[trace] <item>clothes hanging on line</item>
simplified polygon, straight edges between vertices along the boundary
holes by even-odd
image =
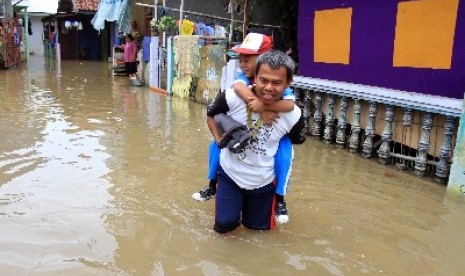
[[[194,29],[195,23],[192,21],[185,19],[184,18],[181,22],[181,35],[192,35],[194,33]]]

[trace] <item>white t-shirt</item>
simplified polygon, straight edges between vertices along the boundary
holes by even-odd
[[[220,159],[220,164],[229,177],[234,180],[239,187],[249,190],[260,188],[272,182],[274,178],[274,157],[277,151],[280,139],[292,129],[295,124],[299,121],[301,115],[301,111],[299,107],[295,106],[292,112],[280,113],[278,119],[270,126],[264,125],[261,121],[259,114],[251,112],[252,124],[254,130],[259,126],[258,130],[250,143],[245,149],[243,153],[236,154],[225,148],[221,150]],[[235,120],[243,124],[248,126],[248,115],[245,102],[231,89],[227,89],[225,93],[226,101],[229,108],[228,115]]]

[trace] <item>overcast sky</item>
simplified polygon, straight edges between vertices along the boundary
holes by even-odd
[[[28,5],[28,12],[37,12],[52,13],[56,13],[58,5],[58,0],[25,0],[21,2],[21,5]],[[18,2],[21,0],[13,0],[12,2],[13,4]]]

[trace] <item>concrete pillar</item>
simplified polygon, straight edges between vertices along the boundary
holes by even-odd
[[[13,9],[12,2],[11,0],[7,0],[5,1],[4,2],[5,7],[4,12],[4,17],[7,18],[12,17],[13,15]]]
[[[159,55],[158,57],[159,49],[159,37],[157,36],[153,36],[151,37],[150,50],[150,78],[149,87],[152,88],[159,88]]]
[[[464,99],[462,107],[462,112],[458,129],[457,134],[456,145],[454,150],[453,161],[451,168],[450,175],[447,188],[447,191],[451,194],[460,196],[465,197],[465,94]]]

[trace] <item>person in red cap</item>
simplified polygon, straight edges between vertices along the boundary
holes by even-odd
[[[257,59],[259,55],[272,50],[273,43],[271,37],[263,34],[255,33],[249,33],[240,46],[232,49],[231,50],[239,54],[240,71],[237,75],[235,80],[231,86],[239,97],[243,99],[248,105],[251,111],[260,113],[265,124],[270,124],[276,119],[276,115],[280,112],[291,112],[294,108],[295,97],[291,88],[287,88],[284,92],[281,100],[269,105],[264,105],[251,90],[250,86],[255,84],[256,67]],[[281,140],[279,146],[276,156],[275,171],[277,183],[276,194],[276,215],[278,223],[286,223],[289,219],[284,195],[286,194],[292,165],[293,151],[292,143],[288,137],[284,136]],[[208,173],[209,185],[192,195],[193,199],[200,201],[208,200],[214,197],[216,193],[216,177],[219,165],[219,161],[220,149],[214,140],[210,145],[209,150],[209,171]]]
[[[281,140],[286,134],[293,143],[300,144],[305,141],[305,122],[300,108],[296,106],[291,112],[280,112],[278,117],[270,125],[266,125],[260,114],[251,110],[248,105],[231,87],[223,93],[219,93],[212,104],[207,108],[207,125],[216,142],[222,143],[223,139],[221,127],[218,127],[216,117],[222,115],[228,116],[233,120],[247,128],[251,137],[248,144],[240,151],[235,151],[228,148],[222,148],[220,154],[220,165],[217,172],[217,189],[215,197],[215,210],[214,231],[221,234],[230,232],[242,225],[248,229],[259,230],[270,230],[276,227],[276,187],[277,170],[275,166],[278,149]],[[257,60],[255,80],[256,84],[252,89],[259,100],[266,106],[271,105],[281,100],[284,92],[292,81],[295,65],[292,59],[283,52],[278,50],[272,50],[260,55]]]

